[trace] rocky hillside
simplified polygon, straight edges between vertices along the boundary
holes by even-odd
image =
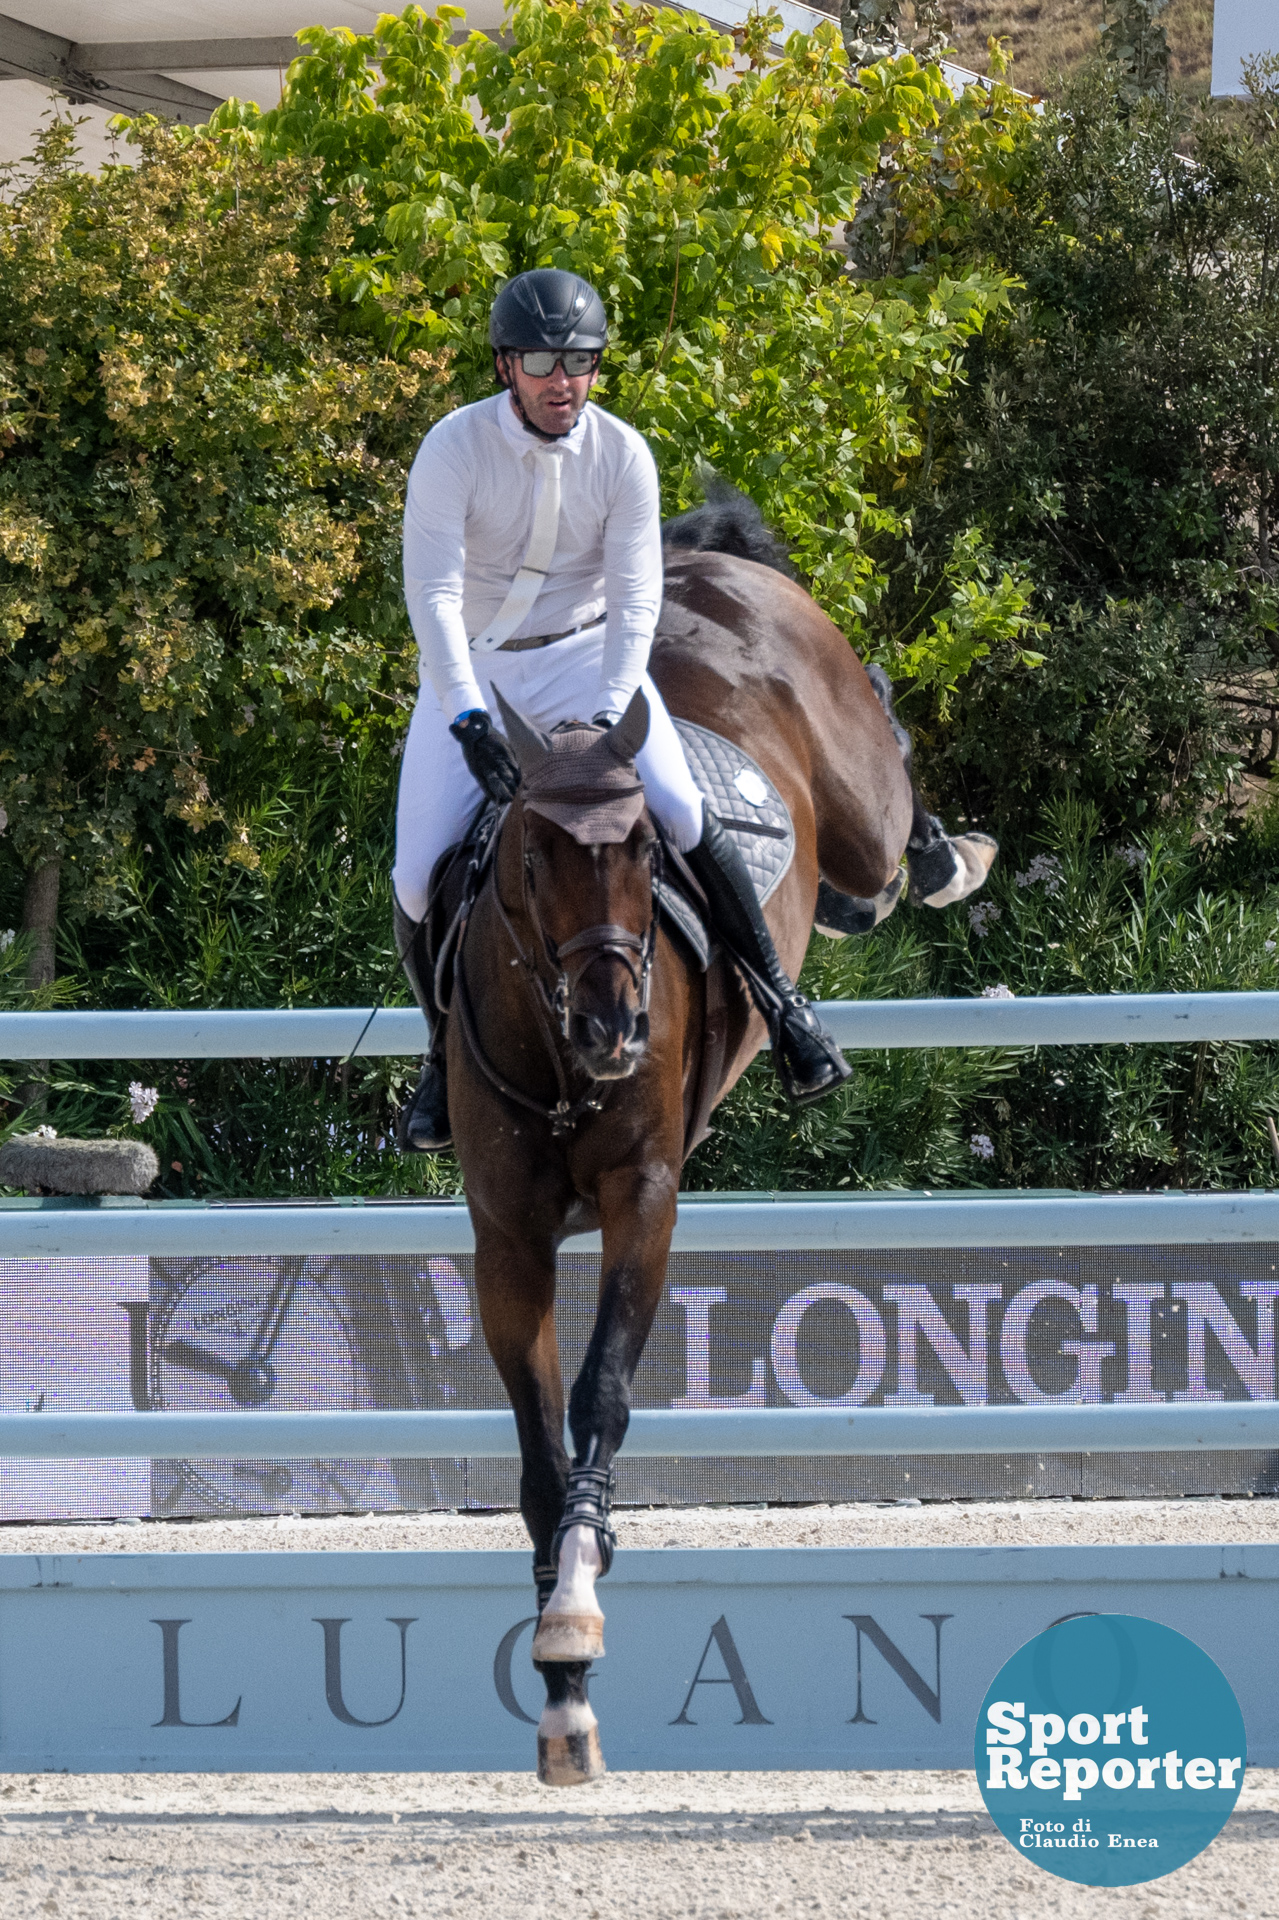
[[[1060,75],[1070,72],[1094,52],[1103,15],[1103,0],[951,0],[954,40],[960,64],[978,71],[986,71],[988,38],[994,35],[1009,43],[1014,57],[1013,80],[1027,91],[1051,92]],[[1210,81],[1212,42],[1213,0],[1172,0],[1163,17],[1172,50],[1174,76],[1180,84],[1195,91],[1206,90]],[[902,18],[909,34],[913,22],[911,0],[906,0]],[[839,13],[838,0],[815,0],[833,13]]]

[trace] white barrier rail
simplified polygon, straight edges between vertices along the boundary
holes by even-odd
[[[842,1198],[682,1196],[672,1244],[673,1252],[1070,1247],[1279,1243],[1279,1193],[1097,1195],[976,1193],[899,1197],[878,1193]],[[163,1257],[254,1255],[466,1255],[475,1249],[466,1206],[446,1201],[161,1203],[0,1200],[0,1257],[119,1255]],[[599,1234],[581,1234],[566,1243],[570,1251],[599,1251]]]
[[[622,1452],[632,1457],[868,1456],[1257,1450],[1279,1448],[1279,1402],[911,1408],[782,1408],[633,1412]],[[0,1458],[47,1459],[119,1458],[243,1459],[519,1458],[515,1421],[509,1411],[393,1411],[336,1412],[89,1412],[0,1413]]]
[[[975,998],[820,1003],[819,1012],[841,1045],[854,1049],[1248,1041],[1279,1039],[1279,992],[1084,995],[1003,1000]],[[339,1058],[354,1049],[371,1010],[369,1008],[0,1013],[0,1058],[11,1061],[61,1059]],[[416,1007],[379,1009],[359,1046],[359,1056],[411,1056],[423,1050],[424,1022]]]

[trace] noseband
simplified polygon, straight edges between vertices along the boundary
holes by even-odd
[[[601,1111],[616,1082],[609,1082],[603,1095],[592,1091],[571,1100],[564,1046],[569,1042],[572,999],[585,973],[601,958],[614,957],[626,967],[640,1002],[635,1028],[639,1037],[647,1037],[652,972],[658,926],[662,860],[661,839],[655,835],[649,846],[650,918],[643,936],[611,923],[590,926],[558,945],[545,930],[539,911],[526,836],[526,819],[521,812],[520,831],[521,904],[554,977],[553,985],[544,977],[536,952],[527,949],[503,902],[494,861],[489,878],[499,920],[530,983],[534,1007],[559,1088],[560,1098],[553,1106],[535,1100],[511,1084],[489,1061],[480,1043],[462,963],[463,936],[459,940],[455,964],[455,997],[463,1035],[481,1072],[499,1093],[548,1121],[555,1139],[566,1137],[584,1115]],[[495,841],[504,829],[508,807],[494,828]]]

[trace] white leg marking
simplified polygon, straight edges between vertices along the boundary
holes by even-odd
[[[595,1529],[579,1524],[569,1530],[560,1549],[557,1584],[547,1604],[546,1613],[592,1614],[604,1617],[595,1592],[595,1583],[603,1565]]]
[[[924,904],[933,908],[940,908],[968,897],[983,884],[998,852],[997,842],[985,834],[972,833],[949,840],[949,844],[956,858],[956,873],[946,887],[926,898]]]
[[[578,1702],[567,1702],[554,1706],[548,1704],[544,1707],[538,1727],[539,1734],[547,1738],[560,1737],[588,1732],[599,1724],[588,1700]]]

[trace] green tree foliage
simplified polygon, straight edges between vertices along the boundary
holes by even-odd
[[[719,1112],[715,1132],[690,1163],[688,1184],[710,1188],[1049,1187],[1110,1191],[1168,1187],[1219,1188],[1275,1184],[1266,1116],[1279,1117],[1279,1046],[1272,1044],[1199,1044],[870,1052],[852,1054],[858,1076],[834,1099],[798,1115],[781,1101],[766,1060],[753,1067]],[[976,902],[941,916],[902,908],[866,941],[814,941],[803,983],[815,997],[847,999],[1274,990],[1279,984],[1279,817],[1273,807],[1252,819],[1232,848],[1209,857],[1185,827],[1129,842],[1105,837],[1097,808],[1066,798],[1048,807],[1024,863],[1002,861]]]
[[[1036,611],[1049,622],[1043,669],[1011,678],[998,660],[983,661],[964,684],[950,728],[932,728],[926,758],[934,782],[966,811],[1006,825],[1034,810],[1046,792],[1073,792],[1094,802],[1117,829],[1181,804],[1195,814],[1224,793],[1244,760],[1253,773],[1269,774],[1279,736],[1272,679],[1279,650],[1279,578],[1274,559],[1279,261],[1279,62],[1259,63],[1243,103],[1204,103],[1191,110],[1156,88],[1129,99],[1121,63],[1113,61],[1084,76],[1033,130],[1014,192],[973,239],[1023,284],[1011,307],[967,351],[968,378],[938,411],[931,464],[911,486],[914,550],[896,572],[886,614],[913,630],[937,560],[963,528],[977,527],[997,567],[1022,563],[1037,583]]]
[[[1004,87],[954,103],[929,65],[906,55],[849,73],[833,25],[767,59],[755,31],[732,42],[687,16],[587,2],[517,7],[510,44],[448,42],[453,19],[408,12],[366,38],[314,30],[274,116],[229,107],[205,137],[143,133],[138,167],[87,178],[56,147],[0,208],[2,671],[34,696],[1,741],[0,928],[18,921],[24,878],[59,857],[74,878],[58,993],[115,1005],[368,1004],[395,970],[385,923],[396,739],[413,692],[398,582],[398,515],[406,457],[440,407],[490,390],[482,321],[495,283],[534,262],[575,265],[603,282],[618,336],[605,398],[655,443],[670,511],[696,498],[696,461],[707,458],[760,501],[857,643],[905,680],[929,775],[952,809],[1011,821],[1005,859],[972,911],[898,913],[868,941],[814,945],[804,983],[824,998],[1272,986],[1279,915],[1274,812],[1227,834],[1190,831],[1244,752],[1264,772],[1274,751],[1275,608],[1276,73],[1258,68],[1250,102],[1185,118],[1158,88],[1126,100],[1114,63],[1036,118]],[[863,1054],[841,1099],[797,1117],[780,1106],[766,1061],[746,1076],[689,1171],[698,1186],[1253,1184],[1270,1179],[1264,1116],[1279,1113],[1275,1048],[1220,1047]],[[257,1194],[447,1190],[453,1163],[400,1162],[384,1143],[406,1063],[331,1061],[157,1065],[160,1105],[141,1128],[159,1147],[168,1192]],[[62,1131],[120,1127],[138,1065],[50,1069],[50,1118]],[[18,1005],[35,930],[0,948],[0,996]],[[1032,614],[1048,622],[1043,666],[1024,671]]]
[[[1159,17],[1166,11],[1168,0],[1108,0],[1101,36],[1102,50],[1112,70],[1120,101],[1128,107],[1149,94],[1166,93],[1168,86],[1170,53],[1166,30]]]
[[[1004,201],[1028,110],[1008,88],[953,100],[938,69],[907,55],[850,75],[835,23],[789,39],[780,58],[767,51],[776,16],[760,16],[734,39],[693,16],[612,0],[517,0],[508,17],[509,45],[477,35],[452,46],[453,8],[382,17],[372,35],[309,29],[278,109],[264,116],[230,105],[214,124],[250,131],[265,152],[321,162],[313,218],[322,225],[330,202],[353,204],[354,242],[334,274],[359,323],[397,352],[410,343],[450,352],[457,395],[472,399],[492,387],[485,324],[494,289],[504,275],[541,263],[581,271],[605,294],[615,332],[603,400],[649,437],[661,469],[668,512],[701,498],[695,474],[704,460],[747,490],[782,531],[820,601],[864,653],[882,650],[875,608],[886,579],[867,542],[872,530],[889,543],[905,531],[893,497],[922,450],[924,414],[956,381],[962,347],[1007,300],[1003,279],[974,258],[956,268],[955,250],[977,214]],[[958,539],[941,563],[942,603],[893,655],[894,670],[945,689],[988,649],[1016,659],[1028,642],[1027,587],[1011,569],[992,569],[981,543]],[[894,248],[873,285],[852,274],[841,241],[865,184],[886,163],[897,181]]]
[[[902,34],[900,0],[843,0],[840,11],[841,35],[850,65],[856,71],[882,60],[895,58],[906,49]]]
[[[177,821],[167,822],[150,847],[133,847],[118,877],[122,903],[110,923],[97,917],[66,929],[62,951],[72,976],[92,982],[94,998],[106,1004],[155,1007],[370,1006],[388,986],[396,1002],[406,997],[391,938],[388,883],[397,763],[379,729],[296,745],[285,754],[257,729],[240,746],[228,788],[257,857],[256,864],[228,863],[211,833],[195,837]],[[392,1118],[420,1063],[364,1058],[95,1063],[91,1073],[68,1066],[51,1069],[48,1119],[63,1133],[100,1134],[126,1118],[128,1082],[140,1077],[159,1091],[158,1107],[140,1130],[158,1149],[162,1191],[175,1195],[421,1193],[457,1188],[453,1160],[398,1156],[388,1144]],[[364,1019],[356,1013],[350,1024],[348,1050],[356,1045]]]
[[[27,911],[53,875],[81,914],[123,904],[122,878],[168,815],[217,843],[217,860],[252,869],[260,858],[248,823],[228,803],[225,770],[246,738],[266,735],[282,760],[328,730],[402,721],[413,683],[399,592],[396,530],[407,456],[441,407],[438,362],[423,352],[398,361],[343,330],[329,277],[348,240],[340,215],[307,238],[315,169],[302,161],[266,161],[244,141],[188,139],[150,125],[140,133],[137,164],[88,175],[75,167],[71,130],[60,122],[45,135],[33,171],[0,205],[0,675],[7,718],[0,744],[0,819],[9,852],[27,876]]]

